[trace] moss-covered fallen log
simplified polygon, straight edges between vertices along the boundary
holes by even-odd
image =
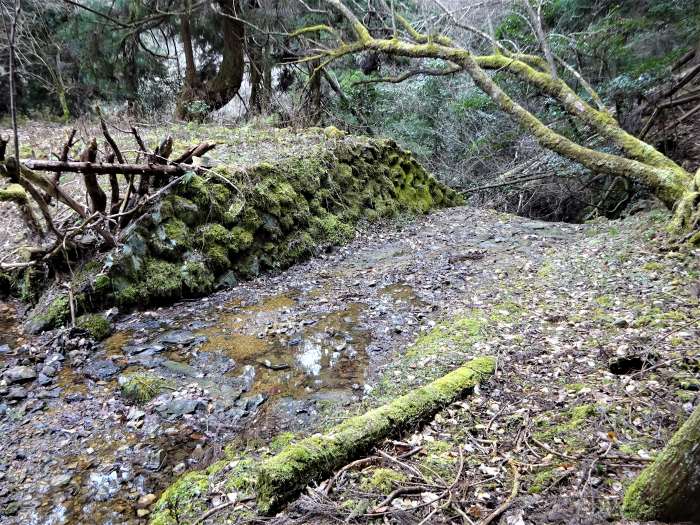
[[[476,385],[495,371],[495,357],[478,357],[450,373],[387,404],[345,421],[324,434],[312,436],[284,449],[280,453],[261,464],[257,481],[257,501],[260,512],[268,514],[276,511],[285,503],[297,496],[309,483],[323,479],[342,466],[368,452],[382,440],[412,428],[433,416],[436,412],[470,392]]]

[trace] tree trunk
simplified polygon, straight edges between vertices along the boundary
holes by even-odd
[[[310,122],[314,124],[318,122],[321,116],[321,74],[314,74],[316,68],[320,66],[320,60],[311,60],[308,66],[310,78],[307,89],[308,89],[308,98],[309,106],[307,109],[307,114]]]
[[[223,36],[222,62],[216,76],[206,87],[208,103],[214,109],[219,109],[228,103],[238,92],[242,82],[244,71],[244,39],[245,35],[244,24],[238,18],[237,1],[233,3],[229,0],[217,0],[218,7],[224,15],[220,17]]]
[[[249,60],[251,91],[249,99],[249,110],[254,113],[262,113],[268,104],[269,93],[266,88],[266,70],[267,64],[265,47],[257,46],[253,38],[249,38],[247,48]]]
[[[125,71],[124,69],[126,92],[126,96],[128,111],[132,115],[136,113],[138,105],[138,68],[136,60],[137,46],[134,35],[125,40],[124,49],[124,57]]]
[[[62,120],[65,124],[69,121],[71,116],[70,111],[68,104],[65,90],[63,86],[59,86],[58,91],[58,98],[59,102],[62,112]]]
[[[185,58],[185,74],[184,83],[176,107],[176,116],[179,118],[188,118],[188,111],[187,107],[188,103],[198,98],[201,86],[197,77],[197,72],[194,57],[190,20],[191,14],[191,2],[187,1],[187,12],[180,16],[180,35],[183,46]]]
[[[652,464],[646,467],[626,492],[623,505],[624,514],[634,520],[659,520],[673,522],[690,520],[695,523],[700,523],[700,406],[698,406],[688,419],[674,435],[666,446]]]

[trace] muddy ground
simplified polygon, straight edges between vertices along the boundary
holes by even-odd
[[[284,430],[303,436],[433,379],[472,356],[491,354],[499,357],[497,375],[474,395],[444,411],[431,424],[399,442],[385,443],[381,452],[392,458],[411,452],[400,464],[382,455],[337,477],[332,491],[314,487],[275,520],[283,522],[477,523],[507,499],[515,485],[518,494],[500,518],[503,523],[595,523],[620,521],[619,506],[625,485],[657,451],[698,401],[698,264],[693,251],[669,249],[659,232],[665,219],[663,212],[646,213],[621,221],[576,225],[539,222],[463,206],[409,221],[361,231],[352,243],[278,275],[264,277],[211,296],[160,309],[128,314],[112,312],[116,333],[97,346],[77,332],[46,334],[32,341],[23,340],[12,317],[16,305],[2,305],[0,413],[0,524],[144,523],[158,494],[183,471],[203,467],[220,457],[224,445],[234,439],[248,446],[261,446]],[[144,405],[132,403],[120,393],[119,380],[137,371],[164,378],[168,388]],[[209,517],[206,523],[224,523],[242,510],[233,505]],[[227,493],[206,495],[212,507],[226,501]],[[468,326],[469,338],[454,338],[455,327]],[[411,486],[410,491],[386,501],[394,489]]]

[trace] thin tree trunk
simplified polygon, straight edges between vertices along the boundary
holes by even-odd
[[[308,85],[308,93],[309,107],[307,112],[310,122],[314,124],[319,121],[321,114],[321,75],[313,73],[320,64],[318,60],[309,61],[309,73],[310,77]]]
[[[197,74],[193,50],[190,22],[191,12],[191,2],[187,1],[187,13],[180,16],[180,34],[183,44],[185,59],[185,89],[194,90],[197,80]]]
[[[264,49],[256,45],[252,37],[247,39],[247,52],[249,60],[251,92],[249,98],[249,108],[252,113],[261,113],[263,108],[264,76]]]
[[[9,68],[10,106],[13,131],[15,160],[19,164],[19,142],[16,109],[15,53],[16,51],[16,28],[21,10],[21,0],[14,0],[14,14],[10,29],[9,42]],[[19,181],[19,171],[15,173],[10,173],[11,180],[15,182]]]
[[[692,414],[675,434],[653,463],[646,467],[632,485],[627,489],[624,500],[623,511],[628,517],[638,520],[659,520],[672,522],[689,521],[700,524],[700,406],[697,406]]]

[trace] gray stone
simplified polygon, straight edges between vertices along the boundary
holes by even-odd
[[[48,355],[44,361],[44,365],[53,367],[57,369],[60,368],[59,363],[64,360],[64,356],[59,353],[53,353]]]
[[[204,371],[210,376],[222,376],[235,368],[236,362],[228,356],[212,352],[199,352],[190,362],[192,366]]]
[[[197,338],[194,333],[188,330],[173,330],[165,333],[158,337],[158,341],[164,344],[171,345],[188,345],[194,342]]]
[[[245,365],[243,368],[243,373],[236,378],[236,381],[240,386],[245,393],[251,389],[255,379],[255,368],[251,365]]]
[[[50,390],[40,390],[37,397],[41,399],[55,399],[59,397],[62,391],[62,389],[58,387]]]
[[[48,377],[53,377],[56,375],[57,371],[55,367],[56,366],[46,365],[41,369],[40,373]]]
[[[38,381],[39,385],[44,386],[45,386],[49,384],[54,380],[52,378],[42,373],[40,373],[38,377]]]
[[[51,487],[61,487],[66,485],[72,480],[72,475],[67,473],[63,473],[65,474],[60,474],[53,477],[50,482]]]
[[[83,371],[86,376],[94,380],[105,380],[110,378],[117,374],[120,370],[120,369],[113,361],[104,359],[106,360],[98,360],[91,362],[85,366]]]
[[[166,453],[161,449],[152,449],[146,451],[142,463],[144,468],[152,471],[156,471],[160,469],[165,459]]]
[[[157,343],[146,345],[128,345],[123,347],[123,351],[127,354],[135,356],[143,357],[148,356],[152,356],[161,352],[165,350],[165,346]]]
[[[8,344],[3,344],[1,345],[0,346],[0,354],[5,354],[10,352],[11,350]]]
[[[200,377],[200,378],[204,376],[203,372],[202,372],[191,366],[185,363],[170,360],[162,361],[162,366],[167,369],[176,374],[185,376],[190,377]]]
[[[6,397],[9,399],[15,399],[17,400],[26,398],[28,394],[27,388],[17,386],[10,388],[10,389]]]
[[[32,367],[26,366],[15,366],[5,371],[4,376],[8,383],[9,384],[15,383],[22,382],[34,379],[37,377],[36,371]]]
[[[260,393],[253,396],[241,399],[240,401],[244,403],[244,407],[243,407],[246,412],[250,412],[254,411],[267,400],[267,395]]]
[[[190,414],[205,406],[203,401],[198,399],[175,399],[155,408],[162,417],[174,419],[185,414]]]

